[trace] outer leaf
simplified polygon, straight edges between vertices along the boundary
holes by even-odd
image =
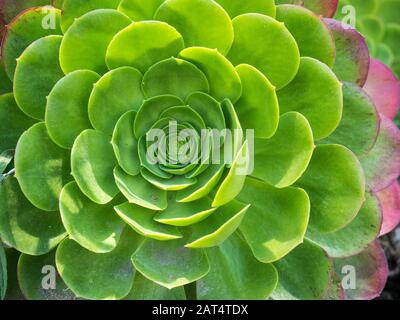
[[[96,253],[102,253],[109,252],[115,249],[119,240],[121,234],[125,225],[114,212],[113,207],[117,203],[117,199],[106,205],[100,205],[89,200],[80,190],[76,182],[71,182],[63,188],[60,197],[60,210],[63,223],[68,233],[70,239],[73,239],[86,249]]]
[[[147,278],[156,283],[169,289],[176,288],[195,281],[203,277],[208,273],[210,268],[206,254],[200,250],[194,250],[183,247],[185,239],[178,241],[164,241],[162,242],[154,240],[146,239],[132,257],[132,261],[136,269]]]
[[[339,145],[320,145],[315,150],[312,159],[308,168],[302,177],[298,180],[297,185],[305,190],[309,196],[311,201],[311,208],[310,227],[322,233],[328,233],[336,231],[342,228],[348,224],[355,218],[365,199],[365,180],[362,168],[358,160],[351,151],[344,147]]]
[[[244,203],[250,203],[251,205],[239,229],[242,233],[257,259],[262,262],[267,263],[273,262],[279,260],[303,242],[304,236],[308,225],[310,205],[308,197],[304,190],[296,188],[277,189],[255,179],[247,178],[245,186],[242,192],[238,197],[238,200]]]
[[[152,20],[157,9],[165,0],[122,0],[119,5],[118,10],[124,13],[130,17],[133,21]]]
[[[55,143],[64,148],[71,148],[76,138],[83,130],[92,128],[88,116],[87,106],[90,94],[93,88],[93,84],[99,80],[100,76],[93,71],[85,70],[80,70],[71,73],[64,77],[54,86],[47,99],[46,113],[45,117],[46,125],[49,135]]]
[[[132,232],[127,228],[122,235],[118,245],[115,250],[109,253],[99,254],[91,252],[81,247],[75,241],[68,239],[64,240],[57,249],[56,256],[56,262],[57,268],[62,278],[70,289],[79,297],[98,300],[101,299],[109,300],[114,299],[121,299],[128,295],[132,287],[134,273],[134,269],[130,260],[131,256],[142,240],[140,237]]]
[[[105,58],[107,48],[115,34],[129,25],[131,21],[127,16],[115,10],[109,9],[100,9],[86,13],[81,17],[76,19],[69,29],[65,33],[60,50],[60,65],[65,74],[76,70],[85,69],[92,70],[100,74],[106,73],[107,69]]]
[[[69,153],[65,150],[55,145],[48,135],[45,124],[43,122],[34,125],[22,135],[17,144],[15,155],[15,164],[16,174],[22,191],[29,201],[37,207],[46,211],[54,211],[58,209],[58,203],[59,195],[63,186],[71,180],[70,171],[70,162]]]
[[[166,0],[155,13],[155,20],[164,21],[173,26],[181,33],[184,39],[186,47],[198,46],[212,48],[217,48],[222,54],[226,55],[230,48],[234,37],[232,23],[230,18],[223,8],[216,3],[208,0]],[[203,23],[207,20],[207,24]]]
[[[398,181],[395,181],[392,185],[376,194],[379,200],[380,204],[382,208],[383,221],[380,232],[380,235],[385,235],[393,230],[399,225],[400,221],[400,185]]]
[[[60,241],[65,238],[66,234],[58,212],[45,212],[32,206],[29,201],[25,198],[20,189],[17,181],[14,177],[8,176],[0,182],[0,234],[3,241],[5,243],[21,252],[32,255],[41,255],[46,253],[53,249]]]
[[[278,281],[278,276],[274,267],[270,264],[263,264],[255,259],[246,243],[235,233],[220,246],[206,250],[209,258],[211,268],[209,273],[197,282],[197,295],[199,299],[212,300],[223,300],[228,299],[232,300],[265,299],[272,293]]]
[[[240,0],[216,0],[229,14],[233,18],[239,15],[246,13],[258,13],[270,16],[275,18],[276,9],[275,5],[274,0],[248,0],[244,2]]]
[[[293,37],[283,24],[267,16],[253,13],[244,14],[233,19],[234,32],[235,38],[231,49],[228,55],[228,59],[235,65],[245,63],[253,66],[265,74],[275,87],[281,88],[287,85],[295,76],[298,70],[299,64],[299,50]]]
[[[113,174],[113,170],[117,162],[114,155],[111,143],[109,141],[109,137],[101,132],[89,129],[81,133],[77,138],[74,143],[71,154],[71,162],[72,174],[81,190],[89,199],[99,204],[105,204],[111,201],[119,191],[114,181]]]

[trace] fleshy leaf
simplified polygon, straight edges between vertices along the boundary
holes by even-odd
[[[232,18],[245,13],[259,13],[265,15],[272,16],[270,17],[275,17],[276,12],[276,8],[274,0],[247,0],[244,2],[241,0],[216,0],[228,13]]]
[[[173,26],[182,34],[186,47],[198,46],[218,49],[225,56],[231,47],[234,35],[231,19],[224,9],[215,2],[207,0],[167,0],[160,6],[155,14],[155,20],[164,21]]]
[[[120,31],[129,25],[131,21],[127,16],[113,9],[99,9],[87,13],[81,17],[77,18],[71,26],[66,32],[63,38],[60,49],[60,65],[65,74],[69,73],[76,70],[85,69],[91,70],[103,75],[108,70],[105,62],[106,50],[113,37]]]
[[[119,0],[120,2],[119,7],[118,5],[118,10],[124,13],[130,17],[133,21],[152,20],[157,9],[165,0]]]
[[[122,219],[131,227],[138,233],[145,237],[161,241],[175,240],[183,237],[180,233],[177,228],[171,226],[167,226],[163,224],[157,223],[154,219],[155,212],[149,209],[130,203],[125,203],[115,207],[115,210]]]
[[[275,135],[270,139],[256,139],[254,147],[254,161],[255,163],[254,170],[251,175],[279,188],[288,187],[298,180],[307,168],[313,154],[314,146],[312,131],[310,126],[306,118],[297,112],[289,112],[281,116],[278,129]]]
[[[298,6],[288,5],[277,6],[277,14],[276,19],[284,23],[295,39],[299,48],[301,57],[312,57],[326,64],[331,68],[333,67],[335,60],[335,45],[331,33],[319,16],[308,10]]]
[[[125,225],[114,212],[113,208],[117,203],[117,199],[106,205],[100,205],[93,202],[84,195],[79,188],[76,182],[69,182],[63,189],[60,196],[60,210],[63,223],[68,233],[70,239],[74,240],[86,249],[96,253],[102,253],[109,252],[115,249],[119,240],[121,234]]]
[[[379,129],[380,121],[379,116],[374,104],[365,92],[355,84],[346,82],[343,85],[343,94],[344,98],[343,109],[343,115],[340,123],[337,129],[328,137],[320,142],[330,144],[335,143],[343,145],[347,147],[357,155],[360,156],[367,154],[375,144]]]
[[[246,63],[255,67],[267,76],[273,85],[279,89],[287,85],[293,79],[297,72],[299,67],[299,50],[295,40],[283,23],[277,21],[270,17],[260,14],[251,13],[244,14],[233,19],[235,38],[231,49],[228,55],[228,59],[235,65]]]
[[[167,192],[156,187],[139,175],[135,176],[127,175],[121,168],[117,167],[114,170],[114,174],[115,180],[117,185],[120,190],[128,200],[129,202],[154,210],[164,210],[167,206]]]
[[[131,292],[129,294],[124,300],[141,300],[139,301],[148,300],[185,300],[186,298],[185,291],[183,286],[175,288],[170,290],[157,284],[150,280],[146,278],[138,272],[135,275],[135,277]],[[143,0],[148,1],[150,0]]]
[[[209,91],[209,86],[207,78],[202,71],[193,64],[184,60],[174,58],[170,58],[154,64],[144,75],[142,87],[144,93],[147,98],[168,94],[177,96],[183,100],[185,100],[192,93],[198,91],[208,93]]]
[[[21,289],[25,297],[30,300],[76,300],[77,298],[71,290],[65,284],[56,270],[55,261],[55,250],[45,255],[37,256],[32,256],[25,254],[21,255],[18,262],[18,278]],[[53,288],[53,279],[49,280],[51,276],[56,276]]]
[[[91,94],[88,107],[90,120],[94,128],[108,134],[112,133],[117,122],[124,113],[132,110],[137,111],[143,103],[144,96],[141,90],[142,74],[136,69],[129,67],[122,67],[111,71],[104,75],[95,85]]]
[[[340,259],[334,259],[335,270],[345,283],[347,284],[345,277],[349,275],[349,272],[355,272],[355,288],[350,285],[349,289],[345,290],[346,298],[352,300],[370,300],[379,297],[386,283],[389,271],[385,254],[378,240],[376,241],[365,250],[359,254],[351,257]]]
[[[206,254],[202,251],[189,249],[184,247],[185,239],[173,241],[159,241],[146,239],[132,256],[132,261],[136,269],[143,275],[150,280],[169,289],[179,287],[198,280],[203,277],[209,272],[210,268]]]
[[[29,117],[19,109],[15,101],[13,94],[9,93],[0,96],[0,121],[3,125],[0,128],[0,134],[1,138],[0,143],[0,152],[10,149],[14,149],[21,134],[35,123],[35,120]]]
[[[333,70],[340,80],[355,83],[362,87],[364,85],[367,78],[369,67],[369,52],[368,47],[363,36],[356,31],[356,30],[342,22],[331,19],[323,19],[331,31],[335,40],[336,50],[336,59]]]
[[[202,70],[208,79],[210,87],[210,95],[219,101],[221,101],[228,97],[234,104],[242,94],[241,81],[237,72],[231,62],[221,54],[218,50],[201,47],[190,47],[192,48],[187,48],[180,52],[179,57],[188,61],[194,64]]]
[[[114,181],[113,170],[117,162],[113,150],[109,137],[100,131],[89,129],[82,132],[77,138],[74,143],[71,154],[71,162],[72,174],[81,190],[87,197],[96,203],[101,204],[105,204],[111,201],[118,193],[118,189]]]
[[[360,159],[364,169],[367,181],[367,185],[370,190],[376,192],[386,188],[394,182],[400,175],[400,130],[391,120],[382,115],[381,116],[381,122],[380,131],[375,145],[369,153]]]
[[[64,34],[77,18],[91,11],[98,9],[116,9],[118,6],[121,0],[63,0],[63,12],[61,20],[61,27]]]
[[[5,68],[7,74],[10,79],[13,80],[18,57],[19,57],[28,46],[36,40],[49,35],[60,35],[61,32],[59,24],[60,14],[60,10],[50,7],[35,7],[24,11],[13,20],[7,27],[2,46],[2,56],[4,60]]]
[[[71,148],[77,136],[86,129],[91,128],[87,108],[89,97],[93,88],[93,84],[99,80],[100,76],[93,71],[85,70],[79,70],[71,73],[64,77],[54,86],[47,99],[46,113],[45,115],[46,125],[49,135],[55,143],[64,148]]]
[[[218,208],[211,216],[199,223],[192,226],[191,229],[191,234],[185,247],[194,249],[203,248],[208,248],[220,245],[237,230],[248,210],[251,205],[246,205],[236,201],[232,201],[228,204]]]
[[[399,225],[400,221],[400,186],[398,181],[396,181],[387,188],[379,191],[376,195],[382,208],[383,221],[382,226],[380,231],[380,235],[385,235],[393,230]]]
[[[315,140],[319,140],[328,136],[336,129],[340,122],[343,109],[343,104],[342,85],[338,80],[335,74],[324,64],[312,58],[302,57],[299,70],[294,80],[287,86],[278,92],[278,97],[281,114],[290,111],[297,111],[303,114],[310,123]]]
[[[149,67],[158,62],[177,55],[184,47],[184,43],[181,35],[171,26],[164,22],[156,21],[143,21],[133,23],[118,33],[112,40],[107,50],[106,59],[107,66],[112,69],[124,66],[130,66],[138,69],[143,73],[147,71]]]
[[[22,135],[17,144],[15,155],[15,166],[17,179],[24,194],[32,204],[41,209],[47,211],[54,211],[58,209],[58,203],[59,195],[63,186],[72,179],[70,172],[70,157],[68,151],[57,146],[49,137],[46,128],[45,123],[41,122],[33,126]]]
[[[116,124],[111,142],[117,159],[120,166],[125,172],[131,175],[135,175],[139,174],[140,170],[140,161],[137,149],[137,143],[138,143],[133,131],[136,112],[134,111],[129,111],[124,114]]]
[[[300,189],[291,187],[283,189],[277,189],[262,182],[251,178],[247,178],[244,189],[237,199],[242,202],[251,204],[251,205],[239,228],[256,258],[261,262],[268,263],[279,260],[303,242],[309,219],[310,204],[309,199],[305,191]]]
[[[176,202],[176,199],[172,194],[169,199],[168,206],[166,209],[158,213],[154,218],[157,222],[169,225],[177,226],[182,227],[192,225],[197,223],[205,219],[213,213],[218,209],[211,206],[211,200],[207,198],[203,198],[196,201],[191,202],[187,203],[180,203]]]
[[[333,264],[322,249],[308,241],[307,240],[288,255],[275,264],[279,278],[278,285],[271,298],[277,300],[317,300],[326,299],[331,280],[331,276],[333,272]]]
[[[62,36],[51,35],[37,40],[26,49],[18,59],[14,79],[14,91],[15,99],[18,105],[27,115],[36,119],[44,119],[46,104],[46,99],[54,85],[64,76],[59,64],[59,50]]]
[[[197,282],[197,295],[200,300],[223,300],[227,299],[234,300],[245,300],[254,299],[265,300],[272,292],[275,288],[278,281],[278,276],[274,267],[270,264],[265,264],[256,260],[247,244],[235,233],[223,243],[217,247],[211,248],[206,251],[211,266],[210,271],[206,276]]]
[[[275,88],[261,72],[250,65],[242,64],[236,67],[236,68],[241,80],[243,91],[239,100],[234,105],[243,129],[253,129],[255,137],[260,138],[270,138],[277,130],[279,118],[279,106]]]
[[[19,188],[17,180],[10,176],[0,181],[0,235],[3,242],[21,252],[32,255],[42,255],[52,250],[58,243],[64,239],[67,235],[65,231],[58,212],[45,212],[33,206],[24,196]]]
[[[333,233],[320,233],[312,229],[310,229],[306,237],[324,249],[330,257],[345,257],[357,254],[364,250],[366,247],[378,237],[382,218],[380,204],[376,198],[368,193],[366,193],[366,199],[360,211],[352,222],[342,229]]]
[[[64,240],[59,246],[56,253],[56,262],[57,268],[62,278],[67,285],[74,293],[78,297],[97,300],[102,299],[106,300],[121,299],[128,295],[132,287],[134,275],[135,271],[130,260],[131,256],[143,239],[128,228],[125,229],[116,248],[109,253],[99,254],[91,252],[79,246],[75,241],[68,239]]]
[[[198,181],[194,178],[188,178],[184,176],[174,176],[169,179],[164,179],[157,176],[153,174],[145,168],[142,167],[141,174],[145,179],[156,187],[163,190],[170,191],[177,191],[185,189],[193,185]]]
[[[322,233],[328,233],[336,231],[343,228],[355,218],[365,199],[365,179],[361,165],[356,157],[351,151],[344,147],[339,145],[319,145],[315,150],[309,166],[304,175],[300,178],[296,184],[307,192],[310,198],[311,204],[310,227]]]
[[[368,76],[364,89],[374,102],[378,111],[390,119],[394,119],[398,112],[400,107],[400,82],[389,68],[381,62],[371,58]]]

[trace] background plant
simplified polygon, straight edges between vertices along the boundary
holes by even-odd
[[[378,296],[387,278],[387,262],[376,238],[394,228],[400,219],[396,206],[399,188],[396,181],[400,170],[399,132],[390,118],[399,98],[398,81],[387,67],[370,58],[367,45],[359,33],[330,18],[336,13],[337,1],[276,1],[253,1],[163,0],[64,0],[63,10],[30,6],[46,4],[39,1],[21,1],[17,7],[4,0],[2,10],[5,22],[27,7],[3,29],[2,57],[4,69],[0,102],[0,122],[9,124],[0,128],[3,176],[0,186],[0,236],[8,248],[9,270],[16,270],[12,262],[18,260],[19,285],[25,297],[31,299],[187,299],[368,299]],[[164,128],[168,119],[175,119],[182,127],[255,130],[255,170],[249,177],[234,174],[238,164],[165,167],[150,165],[143,156],[147,147],[145,137],[150,128]],[[56,265],[59,273],[56,290],[43,290],[42,285],[43,265]],[[355,267],[358,286],[348,290],[341,285],[343,266]],[[234,137],[235,156],[247,154],[247,142]],[[56,18],[55,28],[43,28],[43,20]]]

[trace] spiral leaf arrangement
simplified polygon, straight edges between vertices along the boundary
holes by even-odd
[[[59,0],[50,5],[45,1],[21,1],[17,6],[6,0],[1,3],[5,23],[2,50],[3,68],[0,102],[0,143],[2,179],[0,183],[0,235],[9,256],[17,251],[19,288],[27,299],[325,299],[369,299],[380,294],[387,277],[387,263],[377,237],[392,230],[399,222],[397,181],[400,165],[400,133],[391,120],[377,111],[391,99],[378,93],[381,89],[399,100],[398,83],[389,69],[372,70],[366,42],[359,33],[330,18],[336,13],[337,1],[211,0]],[[214,148],[189,148],[180,153],[181,141],[176,136],[188,130],[206,146],[218,145],[219,152],[227,146],[231,152],[213,162]],[[359,285],[356,290],[348,290],[340,284],[344,265],[356,267]],[[46,290],[42,287],[43,265],[55,265],[59,274],[56,289]],[[154,131],[165,133],[156,145],[167,147],[154,149],[149,138]],[[162,163],[150,161],[149,153],[168,161]],[[225,133],[216,139],[213,134],[201,135],[216,131]],[[389,78],[384,89],[379,77]],[[5,255],[0,252],[0,262],[5,261]]]

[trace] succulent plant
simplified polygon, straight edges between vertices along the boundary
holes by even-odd
[[[400,76],[400,56],[399,52],[400,34],[399,14],[400,10],[400,1],[396,0],[342,0],[340,3],[340,9],[337,14],[337,18],[340,19],[351,13],[355,13],[355,21],[360,32],[366,37],[369,47],[371,55],[377,59],[383,62],[394,70],[398,77]],[[356,10],[347,10],[350,4]]]
[[[400,134],[392,119],[377,111],[398,108],[399,84],[389,69],[370,58],[364,39],[359,33],[330,18],[334,15],[338,1],[331,1],[217,0],[65,0],[43,8],[43,1],[21,1],[21,8],[27,8],[5,26],[2,46],[3,74],[13,83],[2,82],[0,103],[0,144],[2,177],[0,184],[0,236],[5,245],[21,253],[18,260],[19,287],[27,299],[370,299],[379,295],[387,278],[387,263],[377,238],[393,229],[400,222],[399,203]],[[358,286],[344,286],[350,267],[354,268]],[[57,267],[56,283],[44,285],[43,274],[54,272]],[[16,12],[5,0],[2,11]],[[164,133],[155,141],[152,133]],[[214,153],[221,155],[215,162]]]

